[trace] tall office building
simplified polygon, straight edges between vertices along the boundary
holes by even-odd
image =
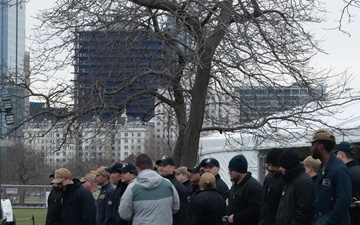
[[[6,114],[2,104],[3,100],[11,99],[12,105],[11,113],[14,115],[15,124],[16,124],[23,119],[26,111],[25,106],[25,90],[18,86],[26,82],[25,67],[25,8],[26,1],[16,0],[0,0],[0,21],[1,25],[0,34],[1,41],[0,42],[0,69],[1,67],[0,88],[1,114],[0,120],[1,130],[0,134],[4,134],[11,128],[6,124],[5,117]],[[19,129],[11,135],[16,138],[23,136],[21,129]]]
[[[120,109],[124,109],[128,118],[136,118],[146,122],[154,116],[155,97],[147,92],[156,93],[161,82],[161,78],[155,74],[165,68],[166,50],[165,45],[159,40],[145,31],[119,31],[115,30],[103,31],[78,31],[75,46],[75,106],[79,112],[84,112],[84,119],[98,118],[104,120],[111,119],[115,114],[119,115]]]

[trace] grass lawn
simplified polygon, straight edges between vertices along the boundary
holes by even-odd
[[[16,225],[33,225],[31,224],[37,225],[41,225],[45,224],[45,220],[47,209],[48,208],[39,208],[41,209],[35,208],[15,208],[14,207],[13,212],[15,215],[16,221]],[[33,222],[32,215],[34,219],[34,224]]]

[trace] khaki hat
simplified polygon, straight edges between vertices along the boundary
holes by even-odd
[[[91,173],[88,173],[83,177],[80,179],[80,182],[83,183],[87,181],[90,182],[95,182],[96,175],[95,174],[90,172]]]
[[[183,166],[181,166],[176,169],[175,170],[175,174],[183,174],[189,176],[190,176],[190,174],[187,167]]]
[[[107,168],[106,166],[102,166],[100,167],[96,170],[95,171],[93,170],[90,172],[93,173],[95,174],[95,176],[101,175],[109,178],[110,177],[110,173],[105,170]]]
[[[331,132],[325,129],[321,128],[317,130],[316,130],[311,140],[310,140],[305,143],[312,143],[319,140],[326,140],[336,142],[335,139],[335,138]]]
[[[303,162],[302,162],[304,166],[311,166],[314,170],[316,173],[318,169],[321,163],[322,162],[318,159],[313,159],[313,157],[311,156],[307,156],[309,157],[305,158]]]
[[[68,177],[72,176],[71,175],[71,173],[68,169],[64,168],[59,168],[59,169],[55,171],[54,176],[54,178],[51,183],[53,184],[57,184],[60,183]]]

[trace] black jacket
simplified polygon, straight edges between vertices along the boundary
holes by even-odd
[[[216,182],[216,188],[221,196],[223,196],[224,199],[227,199],[229,190],[229,188],[226,183],[222,180],[219,174],[217,174],[216,176],[215,174]]]
[[[82,186],[80,181],[74,178],[74,184],[65,185],[67,186],[63,194],[62,207],[62,220],[64,225],[96,225],[96,208],[93,196],[89,190]]]
[[[299,163],[295,168],[286,171],[283,177],[284,183],[284,187],[283,191],[278,208],[276,216],[276,225],[310,225],[312,222],[314,214],[314,189],[313,182],[309,175],[305,173],[303,165]]]
[[[177,180],[174,173],[170,175],[163,177],[166,178],[173,184],[177,191],[179,196],[180,202],[180,207],[179,211],[174,214],[173,215],[173,225],[185,225],[186,223],[186,215],[188,208],[189,203],[188,199],[189,197],[187,193],[187,190],[184,185]]]
[[[63,193],[60,189],[53,187],[48,197],[48,208],[47,212],[45,225],[62,225],[61,212],[61,201],[63,194]]]
[[[182,183],[185,187],[187,190],[188,197],[189,196],[191,196],[192,190],[192,185],[190,181],[191,180],[188,180]]]
[[[116,186],[114,194],[115,194],[114,209],[113,213],[113,217],[114,225],[126,225],[131,223],[128,221],[122,220],[119,215],[118,210],[120,203],[121,196],[122,196],[126,189],[128,185],[127,183],[123,183],[120,181],[119,181],[117,186]]]
[[[216,189],[206,189],[199,192],[190,204],[187,217],[188,217],[188,225],[222,225],[222,216],[224,216],[226,211],[226,205],[225,201]]]
[[[229,193],[227,215],[229,216],[234,214],[234,225],[258,225],[260,215],[261,207],[262,191],[262,187],[260,183],[256,179],[252,177],[249,171],[247,174],[239,184],[234,184],[231,188]]]
[[[263,194],[261,212],[259,225],[275,225],[276,221],[275,218],[280,200],[284,185],[283,178],[282,179],[282,174],[281,172],[279,173],[274,176],[270,174],[267,174],[264,181],[263,186]]]
[[[352,197],[358,199],[356,200],[360,200],[360,167],[356,160],[354,160],[347,163],[346,164],[349,170],[351,178],[352,190]],[[354,225],[360,225],[360,207],[355,207],[357,208],[350,208],[349,211],[351,219],[351,224]]]

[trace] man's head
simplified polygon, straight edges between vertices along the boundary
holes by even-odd
[[[297,166],[298,164],[299,166],[300,161],[298,153],[292,150],[288,150],[279,155],[278,162],[280,166],[280,170],[284,175],[287,170],[291,170]]]
[[[200,167],[198,165],[192,168],[189,168],[187,169],[189,173],[190,171],[190,180],[192,183],[193,184],[199,184],[200,179],[201,175],[200,171]]]
[[[137,175],[137,171],[135,165],[131,163],[124,163],[123,167],[120,169],[121,173],[121,182],[126,183],[130,183],[134,180]]]
[[[215,176],[219,173],[220,169],[220,165],[218,160],[214,158],[204,158],[199,165],[201,170],[204,172],[208,172],[214,175]]]
[[[356,147],[352,143],[346,142],[341,142],[337,147],[335,150],[335,155],[336,153],[337,158],[341,159],[344,163],[346,163],[355,159],[356,155]]]
[[[101,186],[104,186],[108,184],[110,180],[110,173],[105,170],[108,167],[103,166],[99,167],[97,170],[93,171],[90,171],[96,175],[96,177],[95,179],[97,184]]]
[[[315,132],[311,140],[307,141],[307,143],[311,143],[311,147],[310,148],[312,156],[315,159],[322,159],[322,155],[325,154],[330,154],[334,147],[336,143],[335,138],[331,132],[325,129],[321,128],[316,131]]]
[[[90,172],[91,173],[88,173],[83,177],[80,179],[80,181],[84,187],[88,189],[91,192],[93,192],[98,189],[98,186],[95,180],[96,176],[95,174]]]
[[[236,155],[229,161],[228,170],[229,170],[230,180],[235,183],[240,183],[242,179],[246,176],[248,167],[248,163],[244,155]]]
[[[109,174],[110,172],[110,182],[114,185],[118,185],[118,183],[121,179],[121,174],[120,169],[122,168],[123,164],[119,162],[114,163],[111,167],[105,168],[105,169]]]
[[[322,162],[318,159],[315,159],[311,156],[306,157],[302,163],[303,163],[305,170],[305,172],[311,176],[312,177],[316,175],[321,163]]]
[[[71,173],[68,169],[64,168],[60,168],[56,170],[54,174],[54,178],[51,183],[59,188],[65,191],[66,185],[74,183],[73,182]]]
[[[175,175],[178,181],[182,183],[186,182],[190,177],[190,173],[188,172],[188,168],[184,166],[182,166],[175,169]]]
[[[139,154],[135,159],[135,164],[137,168],[138,172],[143,171],[141,170],[149,169],[153,170],[154,168],[152,159],[147,155],[145,154]]]
[[[173,174],[175,169],[175,161],[170,157],[166,155],[162,157],[163,158],[156,161],[156,165],[158,165],[158,170],[159,174],[163,176],[167,176]]]
[[[276,148],[271,148],[267,154],[266,160],[267,168],[268,172],[272,175],[275,175],[281,173],[280,171],[280,167],[278,163],[278,158],[284,151],[281,149]]]

